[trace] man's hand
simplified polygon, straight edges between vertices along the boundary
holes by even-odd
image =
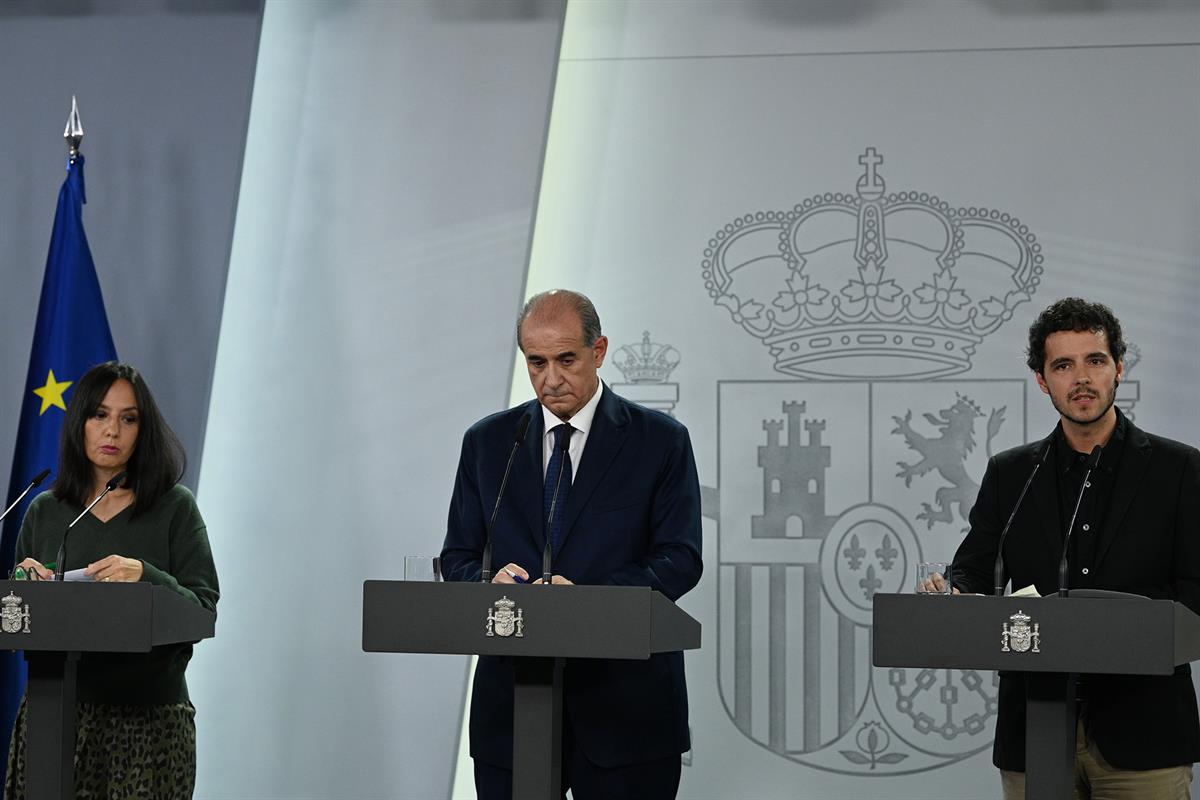
[[[947,585],[947,581],[941,573],[934,573],[931,578],[925,580],[919,583],[917,589],[917,593],[927,593],[942,594],[946,592]],[[955,595],[961,594],[957,588],[952,588],[951,593]]]
[[[41,580],[53,580],[54,574],[53,570],[49,569],[33,558],[26,558],[16,566],[23,568],[27,571],[32,571],[36,573]]]
[[[96,581],[105,582],[138,582],[143,574],[143,564],[142,560],[132,559],[114,554],[91,564],[85,569],[84,574],[93,577]]]
[[[529,579],[529,573],[523,568],[511,562],[498,570],[492,580],[493,583],[505,583],[509,584],[522,583],[527,583]]]
[[[575,585],[572,581],[560,575],[552,575],[551,582],[552,585]],[[533,585],[544,584],[543,578],[538,578]]]

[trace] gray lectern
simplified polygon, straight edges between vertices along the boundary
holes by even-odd
[[[1176,666],[1200,658],[1200,618],[1180,603],[1115,593],[1073,591],[1070,597],[1025,598],[970,596],[949,597],[908,594],[876,594],[873,603],[872,661],[875,666],[1007,670],[1027,673],[1026,771],[1028,800],[1060,800],[1073,795],[1073,770],[1075,751],[1075,675],[1080,674],[1170,675]]]
[[[648,659],[651,654],[699,648],[701,624],[660,594],[646,587],[587,586],[538,586],[503,584],[366,581],[363,588],[363,651],[514,656],[515,686],[513,796],[525,800],[561,797],[562,667],[566,658]]]
[[[214,636],[215,615],[169,589],[147,583],[121,583],[0,581],[0,648],[24,651],[28,663],[26,753],[26,794],[32,800],[64,800],[74,796],[73,762],[75,739],[76,666],[81,652],[148,652],[153,646],[196,641]]]

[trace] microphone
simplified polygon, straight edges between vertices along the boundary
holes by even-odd
[[[546,541],[543,554],[543,581],[546,586],[551,585],[552,574],[551,570],[552,554],[552,546],[551,527],[557,503],[562,477],[565,469],[571,436],[562,436],[562,445],[563,457],[560,461],[560,468],[557,475],[546,527]]]
[[[49,475],[51,471],[51,469],[47,468],[38,473],[29,484],[0,516],[1,523],[9,514],[26,496],[31,491],[42,483]]]
[[[1054,440],[1051,436],[1043,447],[1035,466],[1028,477],[1022,489],[1006,523],[1000,535],[996,559],[994,567],[994,594],[998,597],[1003,596],[1004,582],[1003,571],[1004,567],[1003,552],[1003,545],[1019,509],[1038,471],[1045,461],[1052,446]]]
[[[62,582],[65,566],[67,537],[73,527],[95,506],[110,492],[121,486],[127,477],[127,472],[122,471],[110,479],[101,493],[69,524],[64,532],[63,539],[57,554],[57,562],[55,571],[54,580]]]
[[[492,533],[509,478],[511,469],[520,446],[524,441],[531,417],[527,413],[519,419],[515,432],[514,441],[506,466],[492,513],[485,532],[486,538],[482,559],[481,582],[486,583],[490,582],[492,575],[491,565],[492,561]]]
[[[1098,464],[1103,448],[1097,444],[1090,453],[1084,466],[1086,471],[1074,508],[1070,522],[1065,534],[1063,547],[1059,565],[1059,584],[1058,597],[1068,597],[1067,585],[1068,577],[1068,550],[1070,538],[1081,503],[1084,492],[1088,488],[1091,474]]]

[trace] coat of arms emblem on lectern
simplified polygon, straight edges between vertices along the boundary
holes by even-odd
[[[9,634],[23,633],[30,634],[29,621],[30,617],[28,604],[22,608],[22,598],[10,591],[2,600],[3,609],[0,613],[0,629]]]
[[[504,637],[515,636],[519,638],[523,638],[523,614],[521,608],[515,608],[515,602],[502,595],[502,598],[494,602],[493,609],[488,609],[486,629],[486,636],[490,637],[497,636]]]
[[[1038,623],[1034,622],[1031,628],[1029,623],[1033,620],[1030,615],[1025,614],[1021,609],[1015,614],[1010,616],[1010,622],[1003,623],[1002,634],[1002,652],[1025,652],[1040,653],[1040,633]]]

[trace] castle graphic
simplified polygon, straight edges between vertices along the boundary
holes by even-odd
[[[835,519],[826,514],[825,491],[826,475],[831,462],[830,447],[821,443],[826,426],[825,420],[801,420],[807,408],[804,402],[787,401],[781,406],[787,417],[787,444],[781,444],[780,435],[786,424],[781,420],[763,420],[763,428],[766,432],[766,444],[758,447],[758,463],[763,472],[763,513],[752,518],[751,538],[783,538],[792,537],[825,538]],[[801,443],[801,427],[808,437],[807,443]]]

